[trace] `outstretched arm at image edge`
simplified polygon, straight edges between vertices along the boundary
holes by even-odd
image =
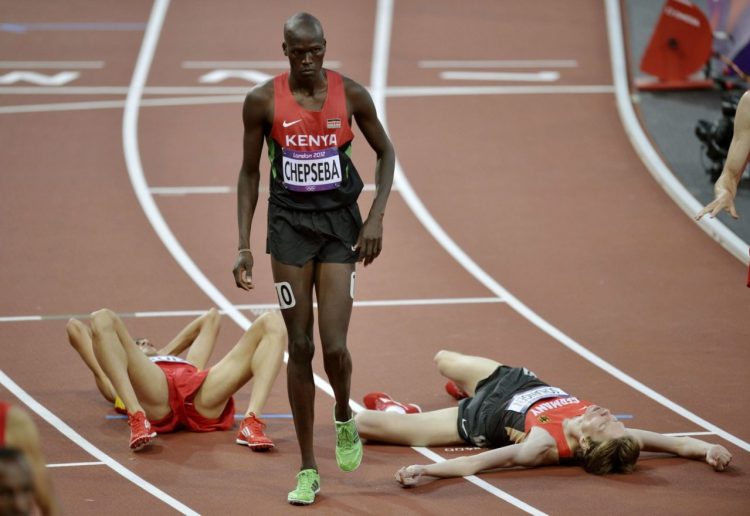
[[[696,460],[704,460],[717,471],[723,471],[732,459],[732,455],[724,446],[707,442],[687,436],[675,437],[644,430],[630,429],[629,431],[641,444],[641,450],[646,451],[671,453],[681,457]]]

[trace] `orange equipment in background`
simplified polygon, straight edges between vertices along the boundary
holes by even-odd
[[[690,77],[707,64],[711,56],[713,35],[711,27],[705,14],[696,6],[686,0],[667,0],[665,4],[650,41],[641,61],[640,67],[642,71],[654,76],[658,79],[636,80],[636,86],[642,90],[691,89],[712,87],[713,82],[708,79]]]

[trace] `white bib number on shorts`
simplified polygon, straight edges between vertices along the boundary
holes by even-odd
[[[296,303],[291,286],[288,282],[280,282],[274,284],[277,294],[279,305],[281,309],[286,309],[294,307]]]
[[[299,151],[286,148],[282,149],[283,159],[283,182],[287,189],[299,192],[311,192],[331,190],[339,187],[342,181],[342,173],[338,150],[335,146],[326,149],[311,151]]]

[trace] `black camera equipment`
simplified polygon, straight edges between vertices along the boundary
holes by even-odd
[[[723,90],[721,105],[721,117],[715,121],[699,120],[695,128],[695,134],[702,143],[702,160],[705,170],[710,175],[712,183],[716,181],[722,172],[733,134],[734,118],[740,98],[745,90],[741,88],[728,90],[732,85],[717,79],[718,86]],[[704,155],[710,162],[708,164],[703,159]]]

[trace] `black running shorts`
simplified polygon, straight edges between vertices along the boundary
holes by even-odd
[[[460,401],[457,424],[460,437],[468,443],[485,448],[496,448],[513,444],[505,426],[523,431],[525,414],[505,410],[514,394],[537,387],[548,386],[527,369],[501,365],[489,376],[478,383],[474,396]]]
[[[267,252],[276,260],[284,264],[301,267],[310,260],[325,263],[355,263],[358,258],[358,252],[353,250],[363,224],[357,203],[342,208],[324,211],[311,211],[293,210],[269,203],[268,211]]]

